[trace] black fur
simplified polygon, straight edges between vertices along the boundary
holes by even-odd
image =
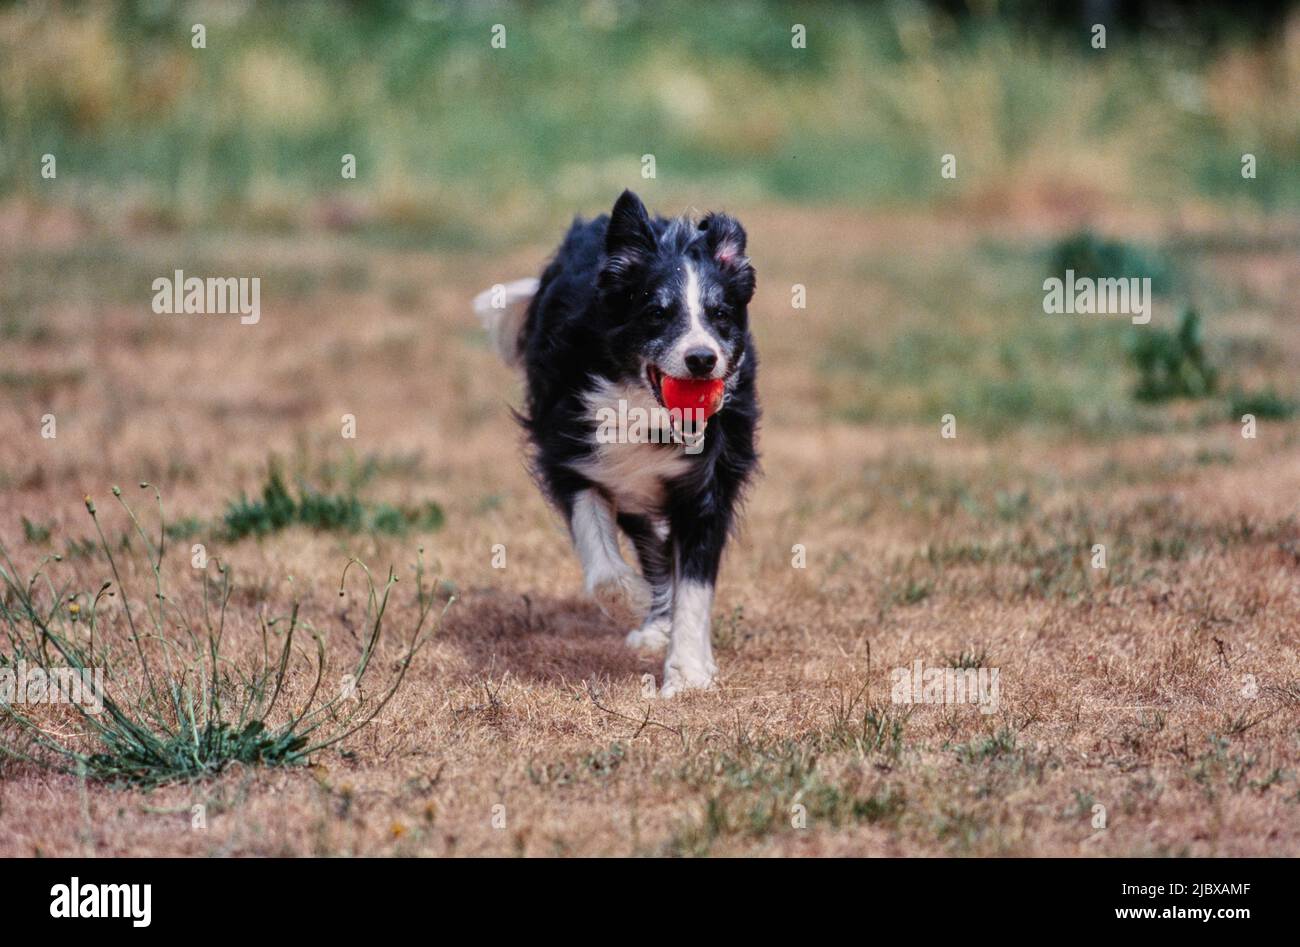
[[[655,538],[651,516],[619,511],[618,523],[635,544],[644,573],[658,596],[676,558],[679,577],[713,583],[744,487],[756,468],[755,434],[760,412],[755,387],[757,356],[749,330],[747,307],[755,288],[755,275],[745,255],[746,234],[736,219],[712,213],[696,224],[688,219],[650,218],[637,195],[625,190],[610,215],[573,222],[530,303],[520,340],[527,380],[527,410],[521,418],[535,452],[534,467],[540,485],[568,518],[576,492],[596,485],[573,468],[592,453],[595,424],[581,396],[599,379],[645,385],[644,363],[655,363],[682,332],[688,315],[680,303],[685,260],[690,262],[706,300],[708,324],[733,370],[724,407],[708,421],[703,446],[685,474],[665,484],[662,514],[671,529],[666,543]],[[681,445],[664,444],[655,449],[681,451]]]

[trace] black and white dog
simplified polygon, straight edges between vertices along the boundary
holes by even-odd
[[[755,388],[757,358],[748,328],[747,308],[755,289],[755,273],[746,255],[746,233],[737,220],[714,212],[700,220],[652,218],[637,195],[625,190],[609,215],[574,222],[541,278],[498,285],[476,297],[475,306],[503,358],[526,371],[528,413],[520,418],[535,449],[534,470],[540,486],[566,517],[588,590],[610,617],[645,620],[626,637],[631,647],[668,649],[661,696],[713,685],[717,671],[711,648],[710,615],[721,556],[744,488],[756,466],[755,433],[759,412]],[[723,380],[722,406],[690,436],[664,407],[664,379]],[[637,436],[598,436],[602,418],[629,415],[653,419]],[[644,579],[625,562],[619,548],[618,530],[630,537]]]

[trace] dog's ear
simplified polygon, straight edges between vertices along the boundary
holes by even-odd
[[[602,285],[615,285],[645,265],[654,253],[657,241],[648,212],[639,197],[630,190],[624,190],[613,207],[605,239],[605,261],[600,278]]]
[[[745,230],[737,220],[729,215],[710,212],[699,222],[699,229],[706,233],[706,244],[714,258],[720,265],[725,267],[746,265],[749,261],[744,257],[747,238]]]
[[[752,296],[755,286],[755,274],[746,253],[747,234],[739,221],[729,215],[718,213],[709,213],[699,222],[699,229],[705,233],[705,242],[709,252],[726,277],[733,291],[746,304]]]

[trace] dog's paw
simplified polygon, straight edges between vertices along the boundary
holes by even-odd
[[[647,621],[643,626],[628,633],[625,640],[628,646],[638,650],[657,651],[662,651],[668,646],[670,639],[670,622],[666,617]]]
[[[642,577],[632,570],[628,569],[597,577],[588,585],[588,592],[606,616],[625,626],[639,624],[647,613],[651,602],[651,589]]]
[[[663,698],[671,698],[689,690],[706,690],[715,687],[717,670],[715,665],[680,665],[669,663],[665,668],[663,685],[660,689],[659,696]]]

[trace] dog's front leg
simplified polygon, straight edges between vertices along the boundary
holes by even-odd
[[[630,631],[626,638],[627,645],[635,648],[661,652],[669,643],[673,602],[673,580],[674,558],[668,523],[657,517],[621,514],[617,517],[619,525],[632,541],[644,576],[650,587],[652,598],[649,611],[641,627]]]
[[[593,488],[579,491],[573,498],[570,515],[570,528],[575,549],[582,565],[587,593],[592,596],[605,614],[626,627],[639,622],[649,608],[651,594],[646,582],[625,561],[620,552],[614,511],[609,501]]]
[[[712,687],[717,673],[711,645],[711,615],[716,581],[722,552],[727,536],[727,519],[720,513],[693,509],[673,517],[672,526],[675,563],[674,604],[671,625],[671,636],[660,696],[671,697],[685,690]]]

